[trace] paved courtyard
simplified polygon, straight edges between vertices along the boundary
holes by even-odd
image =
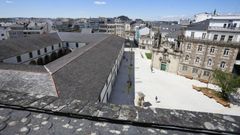
[[[134,68],[133,72],[132,79],[135,83],[129,95],[126,91],[126,83],[128,79],[127,70],[126,66],[129,64],[129,61],[122,61],[121,67],[119,72],[120,72],[113,89],[110,102],[118,104],[127,104],[129,105],[134,104],[134,98],[137,97],[137,93],[141,92],[145,94],[145,102],[151,107],[171,109],[177,109],[195,111],[217,113],[235,115],[240,115],[240,107],[232,105],[228,108],[221,105],[214,100],[207,97],[201,93],[196,91],[197,90],[192,89],[192,85],[203,86],[207,85],[196,80],[191,80],[181,76],[175,74],[162,71],[154,68],[152,73],[150,66],[151,61],[146,58],[145,53],[147,51],[136,48],[134,50]],[[218,88],[213,85],[208,86],[212,88]],[[158,102],[154,101],[156,96],[158,97]],[[125,54],[127,58],[131,55]],[[125,51],[127,52],[130,50],[126,48]]]
[[[152,73],[150,66],[152,60],[148,60],[145,55],[146,50],[141,50],[137,48],[134,50],[135,54],[135,94],[140,91],[146,95],[145,102],[150,102],[152,107],[162,108],[177,109],[194,111],[207,112],[227,114],[236,115],[240,115],[240,107],[238,106],[231,105],[231,108],[228,108],[221,105],[214,100],[209,98],[201,93],[196,91],[197,90],[192,89],[192,85],[202,86],[206,86],[206,84],[196,80],[191,80],[181,76],[175,74],[162,71],[154,68]],[[209,85],[210,89],[211,88],[217,89],[217,87],[213,85]],[[156,96],[158,97],[158,102],[154,101]]]

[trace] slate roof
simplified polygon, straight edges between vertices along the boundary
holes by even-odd
[[[194,23],[193,23],[187,26],[187,30],[199,30],[206,31],[208,28],[210,20],[205,20],[200,22]]]
[[[0,90],[4,90],[24,92],[36,94],[40,94],[40,93],[53,96],[59,96],[63,98],[67,98],[71,97],[77,99],[95,101],[97,101],[115,62],[120,51],[124,44],[125,40],[120,37],[112,35],[100,34],[92,34],[70,33],[54,33],[56,34],[51,34],[49,38],[45,37],[47,41],[51,39],[51,36],[57,36],[59,40],[67,42],[82,42],[87,44],[86,46],[76,49],[71,53],[60,58],[44,66],[26,65],[1,64],[0,69],[1,76],[0,77]],[[52,42],[47,42],[46,44],[40,45],[34,42],[40,41],[35,37],[31,37],[28,43],[24,46],[22,50],[18,51],[19,54],[23,49],[29,45],[35,46],[28,49],[35,49],[40,46],[41,48],[45,45],[49,46]],[[10,49],[17,46],[16,42],[9,41],[8,44],[4,44],[5,47],[10,46]],[[25,39],[21,39],[18,44],[25,42]]]
[[[91,133],[104,134],[169,134],[215,134],[240,134],[240,117],[227,115],[176,110],[163,109],[157,108],[142,108],[131,106],[126,106],[89,102],[68,98],[70,99],[64,99],[55,97],[36,95],[32,95],[21,93],[2,91],[0,91],[0,134],[9,134],[13,133],[30,134],[72,134],[87,134]]]
[[[145,134],[149,135],[154,134],[197,134],[240,134],[240,117],[227,115],[176,110],[163,109],[157,108],[143,108],[132,106],[125,106],[101,103],[93,101],[91,102],[77,98],[79,97],[83,98],[89,96],[93,97],[95,92],[99,92],[101,85],[106,81],[106,77],[109,73],[116,55],[125,39],[115,36],[108,36],[95,43],[91,43],[82,50],[80,48],[75,51],[80,55],[75,56],[67,55],[59,59],[67,60],[64,66],[55,71],[51,74],[56,82],[56,86],[61,89],[59,97],[35,94],[28,94],[24,92],[0,90],[0,134],[6,135],[13,134],[32,134],[30,135],[55,134],[62,135],[69,134],[102,134],[106,135],[111,134]],[[0,68],[3,70],[9,69],[27,72],[36,73],[46,73],[46,68],[39,66],[33,67],[29,65],[25,65],[26,69],[21,65],[0,64]],[[78,88],[72,88],[69,84],[70,84]],[[70,92],[70,96],[64,96],[68,94]],[[84,86],[80,84],[85,83]],[[94,91],[88,91],[88,89]],[[89,95],[84,93],[90,93]]]
[[[23,54],[31,51],[40,49],[45,47],[50,46],[54,44],[57,44],[61,42],[61,40],[57,34],[58,33],[50,33],[52,34],[42,35],[37,35],[29,37],[20,38],[4,40],[0,41],[0,61],[4,59]]]
[[[58,91],[60,92],[59,96],[62,96],[66,98],[72,97],[77,99],[95,101],[97,100],[112,69],[125,40],[119,37],[115,36],[111,36],[98,44],[81,55],[77,58],[70,62],[62,68],[52,74],[54,80]],[[82,51],[80,49],[75,51]]]

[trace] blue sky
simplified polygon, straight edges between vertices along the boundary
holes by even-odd
[[[74,18],[87,17],[97,17],[101,16],[108,17],[112,17],[122,15],[126,15],[132,18],[142,18],[146,20],[156,20],[171,19],[186,17],[190,17],[197,13],[204,12],[211,12],[215,9],[221,13],[240,13],[240,0],[0,0],[0,17],[54,17],[52,18],[61,17],[70,17]]]

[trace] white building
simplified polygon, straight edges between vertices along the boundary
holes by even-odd
[[[238,62],[240,59],[240,55],[239,51],[240,45],[240,16],[233,16],[235,17],[218,18],[205,20],[200,22],[191,24],[185,32],[185,38],[183,42],[182,47],[183,54],[180,63],[178,74],[206,81],[208,81],[211,76],[212,71],[216,69],[220,69],[227,72],[232,72],[240,75],[240,66]]]
[[[235,19],[240,19],[240,16],[238,15],[223,15],[215,13],[211,13],[203,12],[205,13],[200,13],[195,15],[194,18],[194,19],[196,23],[199,22],[209,19],[232,19],[237,20]]]
[[[140,48],[145,49],[151,49],[154,44],[154,32],[150,29],[147,27],[143,27],[145,28],[138,29],[135,33],[135,39],[137,42]]]
[[[0,40],[5,40],[9,38],[9,34],[8,31],[9,33],[9,28],[4,27],[0,27]]]

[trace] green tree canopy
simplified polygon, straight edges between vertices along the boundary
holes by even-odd
[[[228,95],[233,92],[236,92],[237,90],[240,86],[240,77],[231,73],[224,72],[220,70],[215,70],[213,76],[215,83],[220,87],[222,91],[221,90],[221,95],[224,99],[228,99]]]

